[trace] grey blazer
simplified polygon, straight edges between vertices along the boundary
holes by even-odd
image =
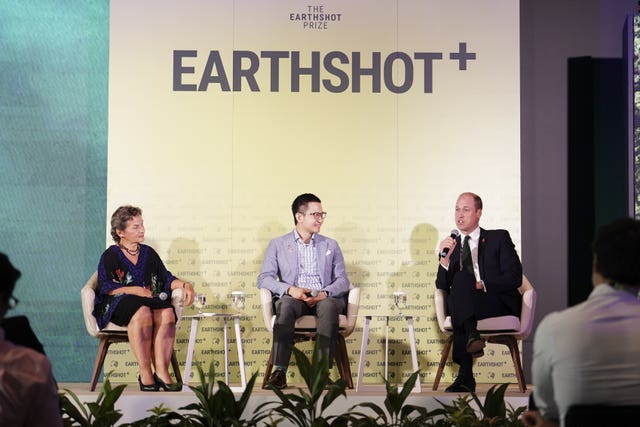
[[[299,272],[299,265],[294,231],[280,237],[271,240],[267,248],[257,281],[258,288],[265,288],[269,290],[275,295],[281,297],[290,286],[296,286]],[[347,293],[350,285],[345,269],[344,259],[338,243],[334,240],[316,233],[315,238],[318,261],[318,267],[323,287],[330,297],[338,297]]]

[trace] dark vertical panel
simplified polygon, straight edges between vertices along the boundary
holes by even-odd
[[[592,264],[591,245],[597,227],[627,214],[627,144],[624,61],[620,59],[582,57],[569,59],[568,68],[568,240],[568,304],[573,305],[585,300],[591,291],[591,268]]]

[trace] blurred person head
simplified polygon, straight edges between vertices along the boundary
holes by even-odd
[[[17,280],[21,277],[21,272],[14,267],[9,260],[9,258],[4,253],[0,253],[0,319],[3,318],[7,311],[12,308],[17,304],[17,299],[13,298],[13,293]]]
[[[593,243],[593,259],[594,285],[598,285],[603,280],[612,285],[616,284],[635,287],[640,287],[640,221],[626,217],[621,218],[599,228]],[[601,279],[595,276],[600,275]]]

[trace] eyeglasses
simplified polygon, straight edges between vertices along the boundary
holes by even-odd
[[[310,213],[298,212],[304,215],[311,215],[317,220],[323,220],[326,218],[327,214],[327,212],[316,212]]]
[[[8,300],[8,308],[11,309],[15,308],[18,305],[19,301],[18,299],[12,296],[10,296]]]

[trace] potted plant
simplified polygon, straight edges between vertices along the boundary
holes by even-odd
[[[293,352],[299,372],[306,386],[306,390],[302,388],[297,388],[298,393],[287,393],[274,387],[272,389],[278,398],[280,402],[265,402],[256,409],[256,421],[261,421],[270,426],[275,426],[285,419],[299,427],[334,426],[347,426],[347,419],[342,415],[327,415],[326,410],[335,400],[339,396],[346,396],[346,383],[342,378],[332,383],[329,382],[329,362],[327,356],[319,357],[319,343],[316,341],[311,362],[302,351],[294,347]]]
[[[112,388],[107,373],[103,386],[98,395],[96,402],[86,403],[82,403],[74,392],[68,389],[63,389],[66,392],[60,393],[61,409],[64,427],[78,426],[85,427],[107,427],[114,426],[118,420],[123,416],[120,410],[115,409],[115,403],[121,395],[126,386],[122,384]]]
[[[419,377],[419,371],[415,371],[404,384],[401,391],[396,385],[389,384],[389,380],[385,379],[386,391],[386,397],[384,401],[384,408],[372,402],[366,402],[353,406],[345,416],[349,421],[350,426],[358,427],[381,426],[406,427],[421,427],[430,425],[429,422],[435,415],[439,415],[443,412],[440,410],[430,412],[424,407],[405,404],[406,400]],[[359,412],[353,411],[357,408],[368,408],[376,414],[375,417]]]
[[[432,424],[433,426],[444,427],[487,427],[491,426],[502,427],[523,427],[524,425],[520,418],[526,407],[520,407],[513,409],[510,404],[507,409],[504,398],[505,392],[509,384],[506,383],[499,386],[495,385],[489,389],[483,404],[475,393],[457,398],[452,405],[448,405],[442,402],[438,401],[443,408],[441,412],[442,418],[440,424]],[[475,410],[471,405],[472,400],[476,405],[479,410]]]

